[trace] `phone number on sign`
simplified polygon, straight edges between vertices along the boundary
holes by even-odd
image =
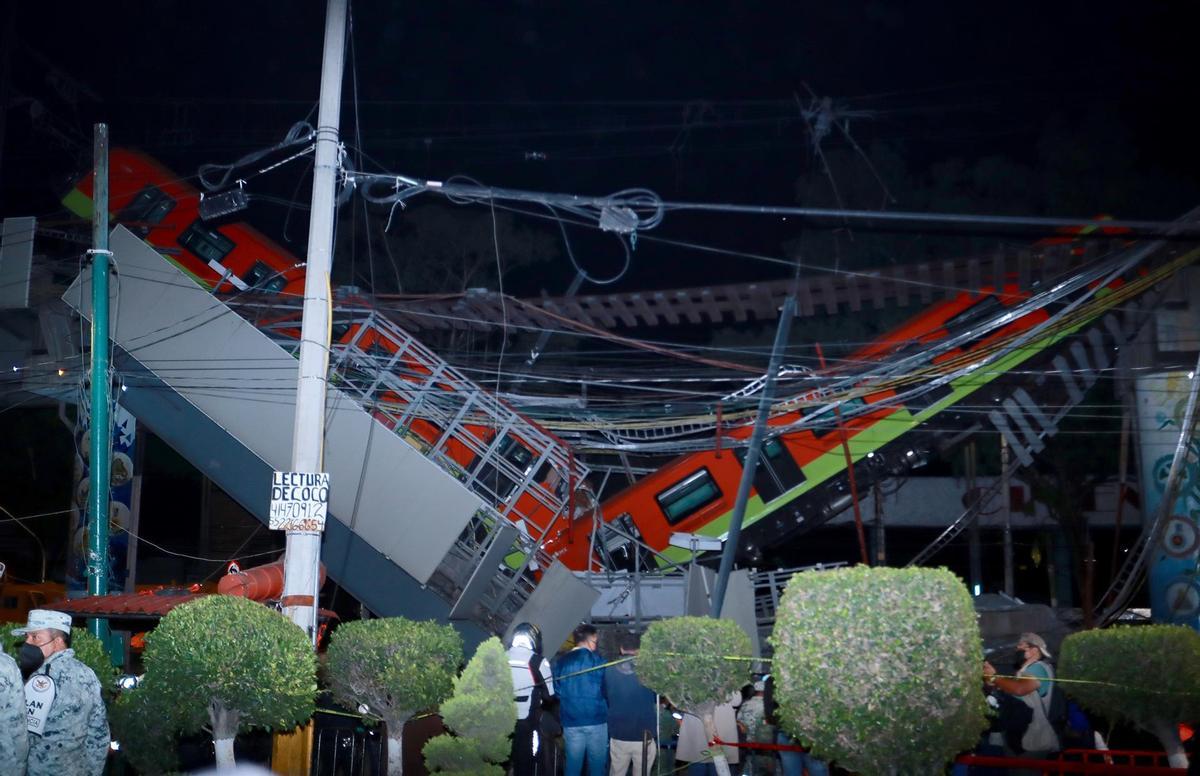
[[[269,516],[269,527],[274,530],[309,531],[318,531],[323,530],[326,516],[326,505],[318,502],[271,502]]]

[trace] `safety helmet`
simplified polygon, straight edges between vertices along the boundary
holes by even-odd
[[[541,653],[541,635],[539,629],[531,623],[523,622],[514,627],[510,641],[510,647],[525,647],[536,653]]]

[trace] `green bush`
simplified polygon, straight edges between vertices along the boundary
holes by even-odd
[[[139,688],[121,693],[110,707],[109,718],[113,739],[119,742],[121,756],[142,774],[149,776],[177,771],[178,767],[176,727],[171,710],[156,694],[152,682],[144,682]]]
[[[147,678],[165,708],[172,709],[181,730],[191,734],[210,724],[220,766],[232,764],[232,740],[240,730],[255,728],[288,732],[313,714],[316,689],[316,662],[310,642],[297,626],[275,610],[240,597],[213,594],[174,608],[147,637],[144,658]]]
[[[783,595],[771,641],[775,651],[773,667],[782,728],[814,749],[815,754],[865,775],[942,773],[944,764],[956,754],[975,745],[985,725],[985,704],[981,689],[982,648],[976,617],[969,593],[958,578],[944,569],[893,569],[862,567],[794,575]]]
[[[1200,719],[1200,634],[1188,627],[1172,625],[1151,625],[1083,631],[1067,637],[1062,645],[1059,663],[1059,674],[1066,692],[1086,709],[1115,721],[1125,721],[1156,734],[1177,767],[1186,767],[1176,728],[1178,722]]]
[[[643,638],[636,666],[637,675],[644,685],[667,698],[674,705],[702,720],[709,741],[715,737],[714,711],[716,706],[727,701],[730,695],[749,681],[751,645],[748,635],[733,621],[699,617],[678,617],[652,623]],[[729,773],[722,746],[711,749],[712,759],[718,773],[724,776]]]
[[[503,763],[510,755],[510,740],[516,721],[512,679],[505,652],[499,640],[494,637],[480,644],[474,656],[454,683],[454,693],[441,707],[441,716],[447,727],[457,735],[437,736],[425,745],[424,754],[431,771],[452,774],[480,773],[488,770],[488,763]]]
[[[401,734],[405,723],[418,712],[435,708],[450,695],[457,670],[463,659],[461,638],[451,626],[398,618],[381,618],[342,623],[332,634],[326,660],[329,685],[335,699],[348,708],[356,709],[363,705],[372,713],[382,718],[388,726],[389,774],[402,773]]]

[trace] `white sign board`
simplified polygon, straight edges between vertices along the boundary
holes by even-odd
[[[325,524],[329,495],[329,473],[323,473],[277,471],[273,473],[269,514],[269,528],[273,530],[322,532]]]

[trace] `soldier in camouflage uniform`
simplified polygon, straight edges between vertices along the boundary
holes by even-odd
[[[53,682],[54,694],[40,725],[35,719],[34,704],[27,706],[30,729],[41,726],[41,733],[30,733],[26,776],[101,776],[104,770],[110,739],[104,704],[100,692],[100,683],[93,671],[75,658],[70,645],[71,617],[66,614],[50,610],[31,610],[26,627],[13,630],[13,635],[25,637],[27,646],[38,647],[45,661],[35,669],[26,684],[26,701],[32,701],[31,687],[37,685],[39,677],[49,677]]]
[[[28,749],[28,743],[26,731],[26,708],[21,675],[16,662],[5,653],[0,652],[0,773],[20,775],[24,773]]]

